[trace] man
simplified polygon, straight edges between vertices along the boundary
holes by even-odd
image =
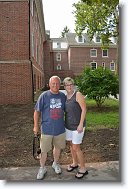
[[[34,126],[33,130],[36,135],[39,131],[39,124],[38,126],[40,116],[41,114],[41,136],[40,145],[41,151],[40,164],[40,168],[37,175],[37,179],[43,179],[47,171],[45,164],[47,157],[47,153],[52,149],[52,145],[54,146],[53,149],[53,155],[54,161],[52,165],[52,167],[58,175],[59,174],[61,173],[61,169],[59,163],[58,163],[60,155],[61,149],[65,148],[65,135],[64,114],[64,108],[66,99],[65,94],[59,91],[60,87],[60,78],[57,76],[52,76],[49,81],[49,84],[50,90],[47,91],[41,94],[35,106],[34,117]]]

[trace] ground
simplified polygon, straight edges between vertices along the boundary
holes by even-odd
[[[39,161],[34,159],[32,155],[33,133],[33,109],[34,105],[32,104],[30,105],[6,105],[0,106],[0,135],[1,133],[0,142],[0,167],[33,166],[39,166]],[[95,131],[89,131],[85,132],[83,143],[81,146],[85,158],[85,162],[98,162],[111,161],[115,161],[119,160],[119,129],[102,129]],[[71,156],[68,144],[65,150],[63,150],[61,155],[60,162],[62,164],[67,164],[71,163]],[[47,161],[45,165],[51,165],[53,160],[52,152],[49,152]]]

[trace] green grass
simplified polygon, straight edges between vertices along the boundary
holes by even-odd
[[[106,99],[101,108],[97,108],[96,103],[94,100],[86,99],[87,108],[86,121],[87,126],[86,129],[89,130],[94,130],[104,128],[115,128],[113,129],[119,128],[119,102],[118,100],[110,99]]]

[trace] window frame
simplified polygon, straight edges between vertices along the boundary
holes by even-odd
[[[115,62],[110,62],[110,70],[113,71],[115,71]],[[111,65],[112,64],[114,64],[114,66]],[[114,69],[111,68],[113,67]]]
[[[62,68],[60,64],[59,63],[56,67],[56,70],[62,70]]]
[[[97,49],[90,49],[90,57],[97,57]],[[92,51],[95,51],[95,55],[92,55]]]
[[[107,57],[108,57],[108,49],[102,49],[102,57]],[[107,55],[106,56],[104,55],[104,51],[106,51],[107,53]]]
[[[93,70],[97,69],[97,62],[96,62],[90,62],[90,66],[91,70]],[[92,64],[94,64],[95,63],[96,67],[95,65],[95,69],[92,69]]]
[[[105,62],[102,62],[102,66],[104,70],[105,68]]]
[[[56,53],[56,59],[57,63],[59,61],[61,61],[61,53]]]

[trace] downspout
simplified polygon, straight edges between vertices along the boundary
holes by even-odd
[[[30,7],[30,0],[29,1],[29,59],[31,66],[31,75],[32,89],[32,100],[34,104],[34,84],[33,71],[33,67],[31,57],[31,47],[30,49],[31,42],[30,44],[31,38],[31,34],[30,30],[31,32],[30,25],[30,10],[31,12]]]

